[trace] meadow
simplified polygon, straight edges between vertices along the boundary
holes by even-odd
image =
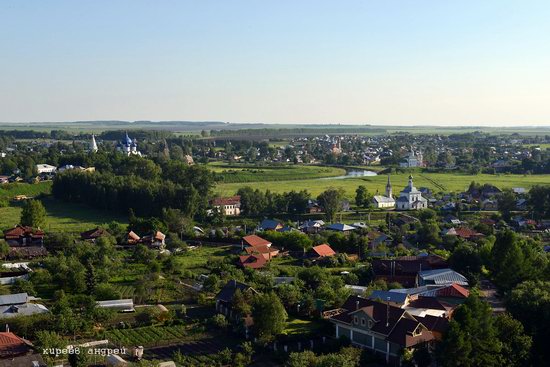
[[[6,199],[11,200],[17,195],[25,195],[30,197],[34,197],[43,194],[49,194],[51,191],[52,181],[44,181],[34,184],[22,183],[18,183],[2,184],[0,187],[0,199]]]
[[[296,165],[285,164],[264,166],[260,165],[232,164],[220,163],[212,163],[207,166],[218,175],[220,182],[227,183],[239,183],[269,181],[283,181],[300,180],[306,178],[316,178],[333,177],[345,175],[346,171],[341,168],[320,166]]]
[[[50,197],[46,197],[41,200],[46,210],[46,217],[44,230],[53,232],[60,231],[75,233],[79,233],[85,231],[112,221],[117,221],[121,223],[128,223],[128,218],[108,212],[97,210],[83,205],[59,201]],[[10,228],[19,223],[22,209],[22,204],[19,203],[13,206],[0,207],[0,230]]]
[[[275,183],[261,177],[264,181],[245,183],[219,183],[214,190],[221,195],[233,195],[240,187],[249,186],[263,190],[269,189],[273,192],[287,192],[293,190],[302,190],[307,189],[314,197],[330,187],[339,188],[344,190],[346,197],[354,198],[356,188],[360,185],[365,185],[370,193],[384,193],[387,180],[386,174],[377,176],[339,179],[333,178],[311,178],[303,176],[293,180],[280,180]],[[502,174],[493,175],[487,174],[472,175],[459,173],[413,173],[415,187],[427,187],[436,192],[461,192],[468,188],[469,184],[473,181],[483,184],[490,183],[502,189],[516,187],[530,188],[535,185],[550,185],[550,175],[524,175]],[[407,185],[409,173],[395,173],[390,176],[393,188],[394,195],[396,195]]]

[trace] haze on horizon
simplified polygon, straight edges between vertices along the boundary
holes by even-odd
[[[99,120],[165,120],[287,123],[356,123],[403,125],[550,126],[550,2],[542,0],[426,1],[322,0],[144,1],[140,0],[88,1],[27,1],[5,0],[0,2],[0,122]]]

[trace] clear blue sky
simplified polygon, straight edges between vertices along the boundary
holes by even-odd
[[[550,1],[510,0],[333,0],[280,0],[108,1],[0,0],[0,121],[60,121],[110,119],[133,120],[215,120],[235,122],[302,123],[443,124],[448,125],[550,125]]]

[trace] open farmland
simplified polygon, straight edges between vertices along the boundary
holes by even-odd
[[[342,188],[348,198],[353,198],[356,188],[360,185],[366,186],[370,193],[384,193],[387,178],[386,174],[378,176],[339,179],[331,178],[322,179],[316,178],[306,178],[294,180],[279,181],[275,184],[266,179],[262,182],[246,183],[219,183],[214,190],[222,195],[233,195],[240,187],[249,186],[263,190],[269,189],[273,192],[285,192],[293,190],[302,190],[307,189],[314,197],[329,187]],[[459,192],[465,190],[471,182],[475,181],[482,184],[487,183],[493,184],[502,189],[516,187],[522,187],[529,188],[535,185],[550,184],[550,175],[519,175],[507,174],[493,175],[485,174],[471,175],[459,173],[413,173],[415,187],[427,187],[436,192]],[[409,173],[390,174],[395,195],[407,185]]]

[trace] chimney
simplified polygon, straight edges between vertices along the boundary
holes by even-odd
[[[356,310],[360,309],[359,308],[359,305],[360,303],[358,299],[356,302]]]
[[[9,326],[7,323],[5,327],[6,332],[9,332]]]

